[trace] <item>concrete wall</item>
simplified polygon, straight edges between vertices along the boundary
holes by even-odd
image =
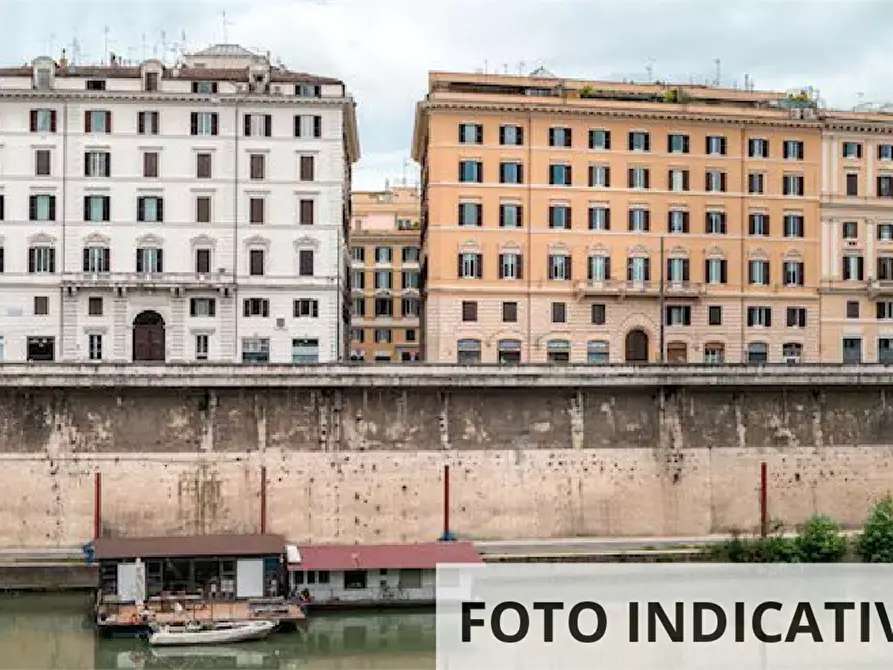
[[[628,387],[576,389],[529,385],[501,389],[371,388],[354,385],[322,390],[294,388],[3,388],[0,397],[0,546],[75,546],[93,535],[94,473],[102,473],[102,529],[109,536],[210,532],[253,532],[259,529],[261,466],[267,466],[267,528],[298,541],[331,542],[432,540],[441,534],[443,465],[451,465],[453,531],[476,540],[608,535],[688,535],[757,528],[759,520],[759,463],[768,462],[770,516],[793,524],[818,511],[851,525],[861,524],[872,501],[893,487],[893,386],[731,387]]]

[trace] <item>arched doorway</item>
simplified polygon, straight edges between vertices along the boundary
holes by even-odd
[[[625,344],[625,361],[633,363],[643,363],[648,362],[648,336],[642,329],[634,329],[627,334]]]
[[[165,325],[163,317],[155,311],[147,310],[137,315],[133,322],[133,361],[165,361]]]

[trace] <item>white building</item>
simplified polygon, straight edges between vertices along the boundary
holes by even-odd
[[[43,57],[26,66],[0,70],[0,360],[327,362],[344,358],[348,343],[346,230],[349,219],[351,166],[359,157],[354,103],[341,81],[286,70],[235,45],[219,45],[189,56],[172,68],[152,59],[139,65],[79,66]]]

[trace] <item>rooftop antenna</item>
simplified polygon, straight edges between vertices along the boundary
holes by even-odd
[[[103,29],[104,38],[103,61],[107,65],[109,61],[109,54],[108,50],[109,46],[109,37],[110,29],[107,25]]]
[[[714,60],[716,71],[715,69],[715,73],[714,86],[719,87],[721,83],[721,60],[718,58]]]
[[[519,61],[518,64],[518,72],[519,76],[523,76],[525,71],[526,63],[523,61]]]
[[[147,56],[147,51],[146,34],[142,32],[141,39],[141,50],[142,60],[145,61]]]
[[[228,34],[227,27],[231,24],[227,19],[225,10],[221,14],[222,23],[223,31],[223,43],[228,45]]]
[[[404,158],[402,168],[402,185],[405,187],[407,184],[407,175],[408,161]]]
[[[652,57],[648,57],[646,63],[646,68],[647,83],[651,83],[654,81],[653,76],[653,65],[656,59]]]
[[[161,52],[161,57],[163,62],[166,58],[167,51],[168,49],[166,32],[163,29],[161,32],[160,30]]]

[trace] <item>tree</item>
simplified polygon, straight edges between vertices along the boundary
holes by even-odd
[[[828,516],[816,515],[807,520],[794,542],[801,561],[811,563],[839,562],[847,552],[847,541],[839,524]]]
[[[888,495],[875,504],[863,531],[857,542],[857,551],[863,562],[879,563],[884,562],[893,562],[893,498]]]

